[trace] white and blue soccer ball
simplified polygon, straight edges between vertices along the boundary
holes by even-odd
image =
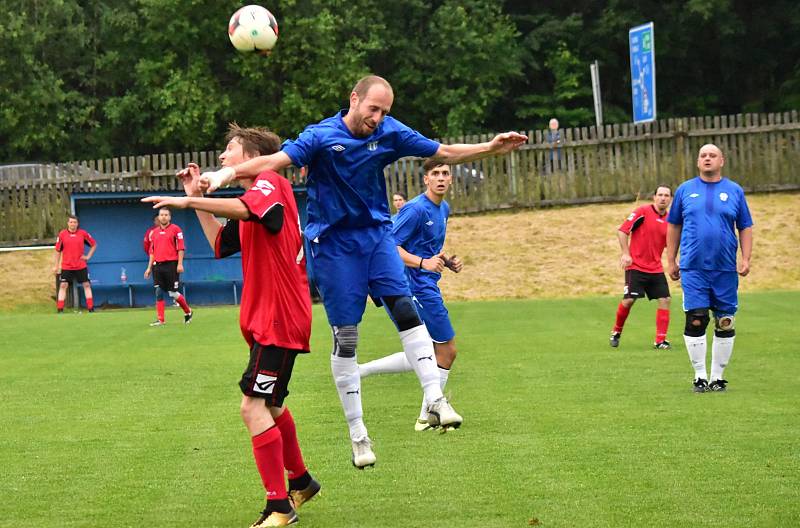
[[[256,51],[265,52],[273,49],[278,37],[278,25],[274,16],[266,9],[258,5],[248,5],[237,10],[231,17],[228,30],[230,39],[234,47],[238,50],[244,52]]]

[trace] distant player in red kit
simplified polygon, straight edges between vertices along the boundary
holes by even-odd
[[[218,259],[242,251],[243,289],[240,313],[241,331],[250,348],[250,359],[239,383],[243,396],[240,409],[243,420],[250,434],[254,458],[266,492],[266,507],[251,528],[288,525],[297,521],[296,509],[316,495],[322,486],[307,471],[299,445],[294,419],[284,403],[296,356],[308,352],[311,327],[311,305],[297,207],[290,182],[273,171],[262,172],[254,179],[239,180],[247,191],[239,198],[204,198],[196,187],[200,174],[198,166],[191,164],[179,173],[188,197],[149,197],[142,201],[156,203],[155,207],[194,208],[204,232]],[[246,128],[230,125],[226,150],[219,156],[223,166],[233,166],[256,156],[271,154],[280,150],[280,139],[264,129]],[[223,226],[214,216],[231,219]],[[288,477],[288,491],[284,477],[284,469]]]
[[[146,255],[150,256],[151,243],[150,239],[152,231],[156,229],[159,225],[158,214],[155,214],[153,218],[153,225],[148,228],[144,235],[143,240],[143,248]]]
[[[631,213],[619,228],[617,234],[621,249],[620,265],[625,269],[625,283],[623,299],[618,305],[615,324],[610,337],[610,346],[618,347],[623,327],[631,308],[636,300],[646,295],[649,300],[658,299],[658,306],[656,318],[656,333],[654,345],[655,349],[670,349],[670,344],[666,339],[669,320],[670,291],[664,273],[661,257],[666,244],[667,223],[666,217],[672,196],[669,186],[661,185],[655,189],[652,204],[640,206]]]
[[[93,297],[88,272],[87,261],[91,259],[98,246],[89,233],[79,227],[79,221],[76,215],[68,215],[67,229],[62,230],[58,235],[55,250],[53,272],[59,276],[59,288],[57,294],[57,313],[63,313],[67,289],[71,283],[77,282],[83,285],[87,308],[89,312],[94,312]],[[84,248],[87,244],[90,248],[88,253],[84,255]]]
[[[165,207],[160,209],[158,216],[158,225],[150,231],[150,249],[148,266],[144,273],[144,278],[149,278],[152,273],[156,296],[157,319],[149,326],[160,326],[165,324],[165,308],[164,291],[177,302],[184,312],[184,324],[189,324],[193,318],[193,313],[184,296],[180,294],[180,273],[184,272],[183,261],[185,249],[182,231],[179,226],[171,223],[171,211]]]

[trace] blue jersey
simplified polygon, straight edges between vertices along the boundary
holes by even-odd
[[[393,234],[397,244],[410,253],[423,258],[430,258],[440,253],[444,245],[447,222],[449,215],[449,205],[445,200],[438,205],[431,201],[425,194],[421,194],[406,203],[400,210],[394,223]],[[440,273],[432,272],[416,268],[406,267],[406,272],[412,292],[416,292],[428,285],[435,285],[441,277]]]
[[[439,143],[429,139],[388,115],[369,137],[363,138],[353,136],[342,119],[347,110],[342,110],[334,116],[306,128],[297,139],[284,142],[282,149],[297,167],[308,166],[307,188],[308,192],[308,221],[305,231],[307,237],[312,241],[322,235],[331,227],[344,228],[358,228],[391,223],[383,168],[404,156],[430,157],[439,149]]]
[[[751,227],[753,223],[743,189],[736,183],[726,178],[714,183],[705,182],[699,176],[683,183],[677,188],[667,221],[671,224],[682,225],[680,244],[680,268],[691,270],[736,271],[736,261],[738,242],[734,229],[742,230]]]

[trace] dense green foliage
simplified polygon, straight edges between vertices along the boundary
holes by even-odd
[[[460,430],[443,435],[413,432],[412,424],[419,410],[419,386],[413,374],[376,376],[363,381],[365,417],[379,461],[374,469],[360,472],[351,467],[346,425],[330,373],[330,333],[320,306],[315,306],[311,354],[297,359],[289,399],[307,464],[323,484],[323,493],[299,511],[303,527],[456,527],[460,528],[589,527],[784,527],[800,525],[797,393],[800,389],[796,322],[797,292],[743,294],[737,325],[736,349],[725,375],[730,382],[728,393],[693,394],[690,389],[692,372],[681,338],[680,299],[673,300],[672,351],[652,351],[655,304],[637,304],[628,321],[620,349],[611,349],[606,342],[617,298],[454,303],[450,306],[461,349],[447,387],[466,422]],[[166,327],[149,328],[153,310],[103,311],[89,315],[43,313],[3,314],[0,325],[5,345],[0,354],[0,399],[3,411],[0,433],[0,488],[4,494],[0,527],[56,526],[61,527],[243,527],[255,520],[264,496],[239,411],[238,377],[246,364],[247,348],[239,333],[235,307],[199,308],[193,325],[184,328],[178,312],[169,312]],[[370,359],[398,350],[397,335],[383,310],[370,307],[361,328],[360,358]]]
[[[216,147],[228,121],[268,126],[287,137],[343,106],[354,80],[370,71],[384,76],[393,83],[397,95],[393,113],[429,136],[449,136],[488,130],[543,128],[551,115],[559,117],[563,127],[594,124],[588,64],[599,59],[606,122],[627,122],[630,114],[630,79],[627,44],[628,28],[654,20],[659,117],[796,109],[800,102],[800,2],[779,0],[760,4],[730,0],[622,0],[557,2],[477,0],[274,0],[265,3],[278,17],[281,32],[278,46],[269,58],[234,52],[225,35],[228,18],[242,3],[235,0],[0,0],[0,161],[59,160]]]

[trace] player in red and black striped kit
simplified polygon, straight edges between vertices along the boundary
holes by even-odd
[[[648,300],[658,299],[658,307],[656,317],[656,333],[654,345],[655,349],[670,349],[670,344],[666,339],[669,322],[670,291],[664,273],[661,257],[666,244],[667,223],[666,217],[672,196],[670,187],[659,184],[654,193],[652,203],[636,208],[619,227],[617,234],[621,249],[620,265],[625,269],[625,283],[623,299],[618,305],[615,324],[610,337],[610,346],[618,347],[624,324],[635,301],[647,295]]]
[[[53,271],[59,278],[59,286],[57,294],[57,313],[63,313],[67,289],[71,283],[78,282],[83,286],[88,312],[94,312],[93,297],[88,272],[87,262],[93,255],[97,247],[96,243],[89,233],[79,227],[79,221],[76,215],[68,215],[67,228],[58,233],[55,249]],[[87,244],[90,248],[88,253],[84,255],[84,249]]]
[[[179,292],[180,284],[180,273],[184,272],[183,261],[185,249],[183,233],[180,227],[171,223],[171,211],[167,208],[161,208],[158,215],[158,224],[149,233],[149,260],[147,268],[144,273],[144,278],[149,278],[152,273],[156,296],[157,319],[149,326],[160,326],[165,324],[165,308],[164,291],[177,302],[184,312],[184,324],[189,324],[193,318],[193,313],[184,296]]]
[[[240,328],[250,348],[250,359],[239,383],[242,392],[241,415],[250,434],[254,458],[267,494],[266,508],[251,527],[285,526],[297,521],[296,509],[316,495],[321,486],[307,471],[299,445],[294,419],[284,403],[296,356],[308,352],[311,327],[311,305],[297,207],[290,182],[273,171],[265,171],[252,180],[240,180],[247,191],[239,198],[203,198],[196,185],[200,173],[197,165],[191,165],[179,173],[188,197],[152,197],[142,200],[155,203],[155,207],[194,208],[206,236],[218,259],[242,251],[243,287],[240,311]],[[278,137],[263,129],[241,128],[231,124],[226,149],[220,156],[223,166],[235,165],[253,157],[277,152],[281,146]],[[224,227],[214,216],[230,218]],[[288,490],[284,479],[284,469],[288,477]]]

